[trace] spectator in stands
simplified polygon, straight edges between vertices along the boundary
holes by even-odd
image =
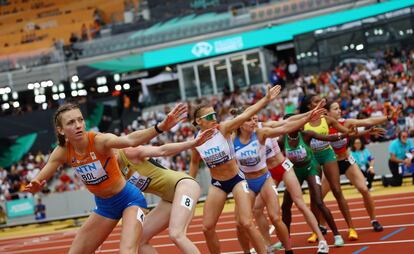
[[[292,80],[298,77],[298,68],[296,63],[293,58],[294,57],[290,57],[288,68],[288,77],[291,81]]]
[[[382,177],[382,182],[385,187],[389,185],[394,186],[401,186],[404,172],[411,166],[414,159],[414,147],[412,141],[408,137],[408,131],[401,131],[396,139],[391,142],[389,146],[390,157],[389,162],[389,168],[392,174],[392,178],[388,178],[385,176]],[[413,177],[413,185],[414,183],[414,175]]]
[[[88,30],[85,23],[83,23],[81,29],[81,41],[85,41],[89,40],[88,34]]]
[[[6,224],[7,222],[7,216],[5,211],[3,207],[4,206],[0,204],[0,225]]]
[[[37,200],[37,204],[35,206],[35,219],[37,220],[41,220],[46,218],[46,207],[42,202],[41,198],[38,198]]]
[[[7,176],[7,172],[4,168],[0,166],[0,180],[2,180],[2,181],[6,179]]]
[[[375,174],[374,167],[374,159],[370,152],[365,146],[365,139],[362,137],[359,138],[351,139],[350,144],[352,157],[354,158],[357,164],[366,178],[367,180],[367,186],[369,190],[372,190],[372,183],[374,179]]]

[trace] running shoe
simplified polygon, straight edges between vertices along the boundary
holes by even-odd
[[[350,227],[348,234],[348,238],[350,241],[354,241],[358,240],[358,235],[355,229],[351,228]]]
[[[375,232],[379,232],[383,231],[383,227],[382,226],[377,220],[374,220],[370,223],[372,223],[373,228]]]
[[[318,248],[318,249],[317,253],[320,254],[325,254],[329,253],[329,247],[326,241],[319,241]]]
[[[321,225],[319,225],[319,228],[322,234],[325,235],[327,234],[327,228],[325,226]]]
[[[279,250],[283,248],[283,244],[279,241],[278,242],[270,246],[270,247],[273,251],[275,250]]]
[[[312,233],[312,234],[307,240],[308,243],[316,243],[318,239],[317,234],[316,233]]]
[[[340,247],[344,246],[344,241],[341,235],[335,235],[334,238],[335,241],[334,244],[336,247]]]

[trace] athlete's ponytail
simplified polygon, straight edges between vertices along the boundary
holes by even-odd
[[[80,109],[78,105],[73,103],[64,103],[57,109],[54,115],[54,128],[56,136],[58,143],[59,146],[64,147],[66,143],[66,139],[64,135],[60,134],[57,129],[58,127],[62,128],[61,114],[67,111],[69,111],[75,109]]]

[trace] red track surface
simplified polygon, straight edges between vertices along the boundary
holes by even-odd
[[[358,254],[388,253],[403,254],[414,253],[414,193],[378,196],[374,197],[377,209],[377,217],[384,227],[384,231],[379,233],[373,232],[361,198],[348,200],[355,226],[359,234],[359,240],[351,242],[347,240],[347,230],[345,222],[340,213],[335,202],[327,202],[332,212],[339,229],[345,240],[346,246],[337,249],[331,245],[330,254],[343,254],[347,253]],[[0,253],[14,254],[21,253],[33,254],[38,253],[49,254],[66,253],[77,230],[61,232],[0,240]],[[235,223],[233,213],[223,213],[217,225],[217,229],[223,253],[242,253],[236,238]],[[294,208],[293,224],[291,229],[293,245],[295,253],[316,253],[316,245],[310,245],[305,240],[309,236],[310,230],[300,213]],[[196,243],[202,253],[208,253],[201,229],[202,217],[197,215],[189,226],[188,233],[190,239]],[[168,238],[168,232],[164,231],[153,239],[152,243],[160,253],[166,253],[171,254],[180,253]],[[118,249],[120,237],[120,227],[118,226],[99,249],[96,253],[118,253]],[[330,231],[327,236],[328,243],[332,244],[334,240]]]

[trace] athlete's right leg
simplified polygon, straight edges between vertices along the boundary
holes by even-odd
[[[235,185],[232,191],[236,205],[240,208],[243,207],[243,209],[237,209],[238,213],[237,217],[238,219],[238,223],[242,229],[244,231],[248,234],[251,242],[253,246],[258,254],[266,253],[266,246],[264,241],[260,233],[257,229],[253,221],[252,202],[250,194],[251,190],[248,189],[246,181],[241,181]]]
[[[277,190],[272,178],[268,178],[265,182],[260,192],[266,204],[267,212],[268,210],[268,215],[273,225],[274,225],[279,239],[283,244],[286,250],[291,250],[291,245],[289,237],[289,233],[286,226],[281,219],[280,213],[280,209]]]
[[[212,185],[210,185],[206,201],[205,202],[203,212],[203,232],[206,239],[207,245],[209,250],[211,254],[220,254],[220,245],[218,237],[216,231],[216,225],[220,215],[224,207],[225,202],[228,195],[222,190]]]
[[[259,230],[263,237],[267,246],[271,245],[271,239],[269,231],[269,224],[267,218],[264,213],[265,203],[260,193],[256,198],[253,210],[254,217]]]
[[[155,248],[154,248],[148,243],[153,237],[161,232],[167,228],[170,217],[171,210],[172,204],[161,199],[157,206],[152,210],[148,214],[145,218],[142,237],[140,243],[139,253],[154,254],[158,253]]]
[[[68,254],[86,254],[93,253],[104,241],[112,231],[117,224],[119,220],[115,220],[104,217],[93,212],[86,221],[81,227],[78,231],[73,241]]]
[[[187,228],[193,216],[197,202],[201,192],[200,187],[197,182],[191,179],[182,179],[177,185],[175,192],[171,213],[169,227],[169,232],[170,238],[176,245],[180,249],[181,253],[190,254],[196,254],[200,253],[195,244],[186,237]]]
[[[321,186],[317,183],[316,178],[319,176],[310,175],[307,179],[308,184],[311,198],[311,202],[315,204],[320,210],[325,219],[330,227],[334,235],[339,235],[339,232],[335,223],[332,215],[330,211],[326,206],[322,199],[321,188]]]
[[[283,180],[291,198],[299,210],[304,216],[307,223],[310,227],[317,235],[320,241],[326,240],[323,235],[318,226],[318,222],[314,215],[305,202],[303,198],[301,187],[297,178],[293,170],[285,172]]]

